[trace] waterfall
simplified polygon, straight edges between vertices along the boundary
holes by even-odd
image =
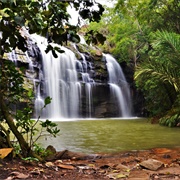
[[[57,53],[57,58],[53,57],[52,52],[45,53],[48,44],[47,39],[35,34],[31,36],[31,40],[38,45],[30,49],[33,50],[35,56],[29,56],[33,52],[29,51],[23,54],[17,50],[13,50],[8,56],[10,60],[17,64],[18,61],[22,61],[29,65],[29,69],[26,72],[26,76],[31,80],[34,85],[35,99],[34,103],[35,109],[34,115],[37,117],[47,118],[60,120],[64,118],[94,118],[102,117],[100,118],[109,117],[131,117],[131,100],[129,86],[125,78],[121,68],[117,62],[111,55],[107,54],[98,57],[98,59],[93,59],[89,53],[83,53],[79,52],[74,43],[74,47],[79,55],[77,59],[74,53],[69,49],[52,43],[51,46],[58,46],[64,53]],[[44,99],[49,96],[52,100],[45,109],[41,110],[44,104]],[[35,60],[36,55],[39,59]]]
[[[52,98],[52,102],[47,106],[46,113],[46,117],[58,119],[59,118],[77,118],[79,113],[79,105],[81,92],[81,86],[79,80],[78,82],[76,67],[76,63],[77,59],[72,51],[64,47],[59,46],[63,51],[64,49],[64,53],[57,53],[59,57],[55,58],[51,52],[45,53],[46,45],[47,45],[46,40],[45,38],[40,37],[36,35],[35,35],[33,36],[36,41],[37,42],[42,54],[42,58],[44,78],[44,88],[46,96],[48,96]]]
[[[117,62],[111,55],[107,54],[103,56],[107,57],[106,58],[106,63],[108,71],[109,79],[109,83],[111,91],[112,97],[112,98],[116,99],[119,109],[119,116],[125,117],[129,117],[132,116],[131,113],[131,100],[129,86],[126,80],[122,70],[120,66]]]
[[[44,101],[42,97],[41,96],[40,89],[40,85],[39,83],[36,87],[36,82],[34,79],[34,87],[35,89],[34,90],[36,94],[35,105],[34,103],[35,109],[35,116],[38,117],[41,115],[41,110],[44,105]]]
[[[95,83],[93,79],[91,77],[90,79],[90,74],[88,73],[88,69],[89,67],[90,72],[92,69],[92,67],[90,63],[88,67],[88,65],[88,61],[87,63],[85,56],[81,53],[80,53],[83,60],[82,63],[82,70],[81,74],[82,78],[82,83],[86,84],[85,85],[85,89],[86,103],[86,112],[87,112],[86,116],[90,118],[92,115],[92,105],[93,107],[92,100],[92,88],[94,84],[95,86]]]

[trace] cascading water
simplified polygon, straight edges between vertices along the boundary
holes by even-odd
[[[36,43],[37,41],[42,54],[42,58],[44,77],[44,84],[45,94],[50,97],[52,98],[52,102],[47,106],[45,116],[49,118],[74,118],[78,117],[79,111],[79,103],[81,92],[81,86],[79,82],[78,81],[76,67],[76,62],[77,60],[73,52],[68,49],[64,47],[59,47],[65,52],[63,53],[57,53],[59,57],[55,58],[54,57],[51,52],[47,53],[48,54],[45,53],[46,45],[46,39],[38,36],[34,34],[34,39],[36,39]]]
[[[26,59],[26,64],[29,63],[29,68],[26,72],[26,76],[31,80],[35,90],[36,98],[34,103],[35,107],[35,116],[38,117],[54,119],[70,118],[115,117],[131,117],[131,105],[130,90],[120,66],[117,62],[111,55],[105,54],[98,59],[94,59],[87,53],[80,53],[74,44],[74,47],[81,58],[77,59],[74,53],[69,49],[59,46],[65,53],[57,53],[58,57],[55,59],[51,52],[45,53],[48,44],[46,38],[34,34],[30,36],[30,40],[37,43],[36,47],[31,48],[36,56],[38,53],[38,58],[35,62],[34,56],[28,57],[30,52],[26,53],[22,56],[18,51],[14,51],[8,55],[10,59],[16,63],[18,63],[20,55],[22,57]],[[53,99],[50,104],[42,111],[42,107],[44,106],[44,99],[48,96]],[[59,45],[51,44],[55,47]],[[107,78],[109,80],[107,86]],[[109,78],[106,77],[108,73]]]
[[[86,84],[85,85],[85,89],[86,103],[87,107],[86,105],[86,112],[87,112],[86,116],[90,118],[92,114],[92,88],[94,84],[95,86],[95,83],[93,79],[89,77],[91,76],[89,75],[88,71],[88,68],[89,67],[91,72],[92,68],[91,65],[88,66],[88,62],[87,62],[85,57],[81,52],[82,60],[83,58],[82,65],[82,69],[81,73],[82,77],[82,83]]]
[[[34,81],[34,85],[36,94],[35,105],[34,103],[35,109],[35,116],[38,117],[41,115],[41,110],[44,105],[44,101],[41,96],[40,91],[40,85],[39,83],[36,89],[36,81]]]
[[[131,113],[131,98],[130,93],[129,86],[125,78],[121,68],[119,64],[117,62],[111,55],[107,54],[105,55],[107,64],[107,66],[109,77],[109,83],[112,95],[117,101],[119,108],[119,116],[125,117],[129,117],[132,116]]]

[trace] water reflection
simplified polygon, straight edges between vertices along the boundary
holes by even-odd
[[[56,138],[41,138],[40,141],[45,148],[48,145],[53,145],[58,151],[67,149],[71,151],[89,153],[95,153],[102,152],[109,153],[121,151],[131,150],[135,150],[148,149],[156,147],[174,147],[180,145],[180,140],[176,137],[179,137],[180,133],[180,128],[170,128],[162,126],[151,124],[146,120],[143,119],[129,120],[120,119],[122,120],[113,119],[109,120],[104,120],[89,120],[69,121],[57,122],[60,129],[61,130],[60,135]]]

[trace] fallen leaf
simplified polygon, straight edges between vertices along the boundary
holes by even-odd
[[[95,165],[93,164],[88,164],[89,167],[95,167]]]
[[[55,165],[51,162],[47,162],[44,164],[48,167],[54,167]]]
[[[19,179],[26,179],[30,176],[28,175],[26,175],[22,173],[14,171],[15,172],[11,172],[10,175],[11,177],[12,175],[14,180],[16,178]],[[6,178],[9,179],[10,179],[10,177]]]
[[[22,173],[21,173],[17,176],[16,177],[16,178],[21,179],[26,179],[30,176],[28,175],[26,175]]]
[[[115,173],[119,172],[119,170],[114,170],[111,172]]]
[[[88,166],[83,165],[85,166],[80,165],[82,166],[77,166],[78,168],[83,170],[86,169],[90,169],[90,167]]]
[[[58,164],[57,166],[64,169],[68,169],[72,170],[76,168],[75,167],[71,165],[62,164]]]
[[[1,149],[0,150],[0,159],[4,159],[6,156],[12,152],[13,148],[3,148]]]
[[[116,178],[126,178],[128,176],[125,174],[118,174],[117,173]]]
[[[60,160],[56,160],[55,163],[57,164],[58,163],[62,163],[64,161]]]
[[[114,179],[127,178],[129,175],[130,174],[125,172],[121,172],[119,173],[110,173],[107,175],[110,179]]]

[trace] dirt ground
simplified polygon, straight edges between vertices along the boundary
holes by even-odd
[[[18,159],[12,159],[6,158],[0,161],[0,180],[23,179],[31,180],[38,179],[67,180],[106,180],[110,179],[135,180],[174,180],[172,179],[179,180],[180,178],[180,147],[171,149],[167,148],[157,148],[149,150],[141,151],[134,151],[122,152],[114,154],[102,154],[86,155],[77,153],[73,153],[68,151],[64,151],[65,156],[61,154],[61,158],[56,158],[56,160],[47,161],[44,163],[23,161]],[[149,159],[159,160],[163,165],[156,170],[152,170],[145,168],[141,166],[141,162]]]

